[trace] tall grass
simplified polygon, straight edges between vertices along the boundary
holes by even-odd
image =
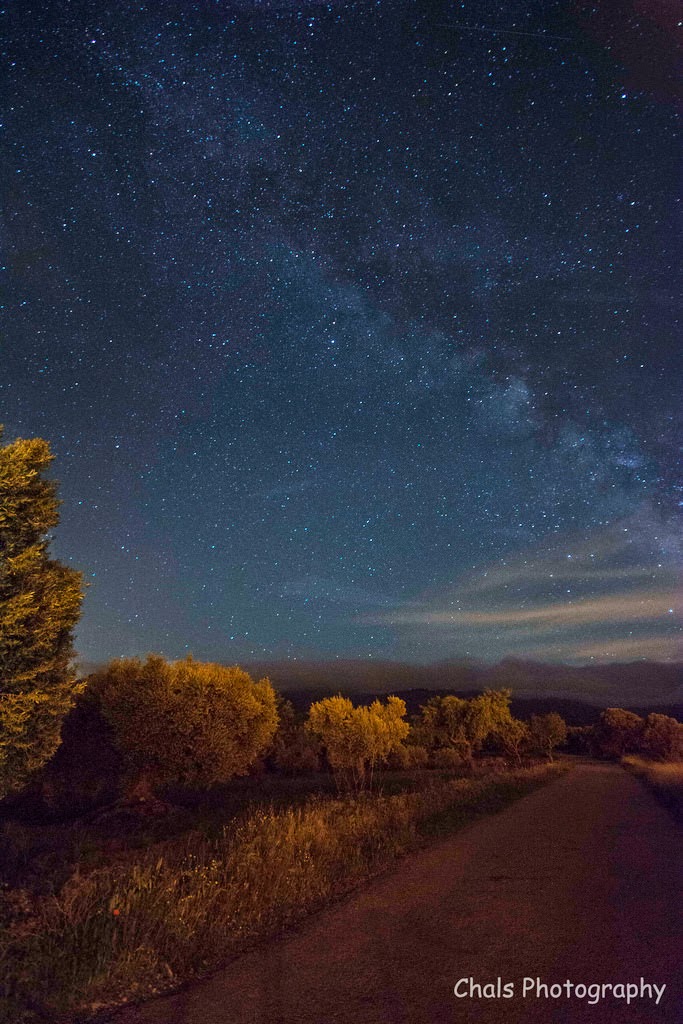
[[[622,764],[634,774],[638,776],[669,809],[679,821],[683,822],[683,762],[661,762],[649,761],[636,757],[627,757],[622,759]]]
[[[214,840],[195,833],[167,846],[162,854],[143,853],[136,865],[100,868],[83,877],[76,871],[56,897],[44,898],[29,917],[6,927],[0,944],[0,974],[7,978],[0,1011],[12,1024],[69,1019],[99,1007],[161,991],[219,964],[257,940],[272,934],[382,869],[400,854],[416,847],[428,836],[454,828],[480,814],[496,810],[563,770],[554,765],[469,780],[441,779],[421,791],[353,799],[317,798],[302,806],[285,809],[262,809],[225,828]]]

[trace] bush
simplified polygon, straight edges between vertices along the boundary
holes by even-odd
[[[569,726],[567,729],[567,735],[566,748],[569,753],[577,755],[589,755],[593,753],[594,741],[594,727],[587,725],[585,726]]]
[[[388,770],[406,771],[425,768],[428,760],[428,752],[423,746],[417,746],[400,744],[391,751],[385,760],[385,765]]]
[[[194,833],[162,852],[150,850],[135,864],[113,864],[85,875],[77,871],[56,895],[25,908],[23,894],[17,891],[5,917],[11,918],[4,942],[0,1013],[5,1006],[10,1021],[55,1021],[74,1011],[90,1018],[94,1003],[107,1004],[158,992],[206,971],[254,943],[282,929],[385,867],[399,854],[417,848],[426,838],[458,828],[480,814],[495,811],[556,775],[556,769],[543,767],[480,780],[451,779],[412,793],[348,800],[315,800],[302,807],[279,810],[264,808],[231,825],[211,840]]]
[[[152,654],[144,662],[137,658],[117,660],[91,678],[90,686],[100,705],[103,716],[110,724],[126,765],[130,791],[143,798],[148,798],[156,787],[170,783],[206,786],[246,774],[271,741],[277,726],[276,694],[267,678],[256,682],[242,668],[197,662],[190,658],[172,664]]]
[[[301,730],[299,734],[295,735],[291,742],[278,748],[272,758],[276,770],[287,776],[310,775],[320,771],[320,758],[317,744]]]
[[[646,756],[657,760],[668,761],[678,761],[683,760],[683,724],[668,716],[655,713],[647,715],[642,736],[642,751]]]
[[[597,753],[605,757],[618,759],[627,754],[640,752],[644,722],[640,716],[620,708],[609,708],[602,712],[598,723],[595,728],[595,745]]]
[[[470,758],[454,748],[440,748],[431,752],[429,759],[431,767],[448,770],[461,770],[470,766],[471,762]]]
[[[425,746],[428,750],[447,749],[454,751],[465,760],[471,759],[473,753],[479,751],[487,740],[510,734],[513,729],[510,708],[511,691],[507,689],[496,691],[488,689],[473,699],[464,699],[455,695],[435,696],[424,705],[413,725],[413,734],[417,742]]]

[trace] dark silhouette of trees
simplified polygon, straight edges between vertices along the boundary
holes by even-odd
[[[297,714],[291,702],[278,694],[276,699],[279,722],[267,760],[269,765],[285,775],[304,775],[314,773],[320,770],[321,743],[305,728],[305,720]]]
[[[48,442],[37,437],[0,446],[0,796],[23,785],[31,774],[50,758],[59,745],[62,722],[80,688],[72,665],[74,628],[78,620],[82,598],[81,574],[49,557],[49,532],[59,523],[57,483],[44,477],[53,459]]]

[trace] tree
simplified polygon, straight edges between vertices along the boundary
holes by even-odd
[[[451,695],[433,697],[422,708],[414,729],[416,739],[431,750],[450,749],[459,754],[463,760],[470,761],[474,751],[479,750],[487,737],[506,728],[511,718],[509,707],[511,691],[505,689],[498,691],[487,690],[476,698],[466,699]]]
[[[40,438],[20,439],[0,447],[0,796],[23,785],[30,775],[51,757],[59,745],[61,725],[82,685],[77,683],[73,666],[73,631],[78,620],[82,598],[81,574],[49,557],[49,533],[58,523],[57,483],[44,477],[53,459],[48,442]]]
[[[522,752],[530,740],[530,734],[528,725],[524,722],[510,716],[509,720],[501,724],[496,733],[498,741],[500,745],[507,755],[514,758],[517,764],[521,764],[522,758],[521,756]]]
[[[671,717],[662,714],[652,713],[646,717],[642,738],[642,750],[646,755],[655,759],[667,761],[678,761],[683,760],[683,724]]]
[[[291,702],[277,694],[277,707],[279,722],[267,760],[270,766],[285,775],[302,775],[314,773],[320,770],[320,742],[305,728],[303,717],[297,714]]]
[[[422,708],[414,729],[416,739],[432,751],[444,749],[452,750],[465,760],[471,758],[472,746],[472,726],[476,717],[471,715],[470,701],[453,695],[432,697]]]
[[[538,751],[545,754],[549,761],[553,761],[553,750],[565,742],[567,735],[567,729],[566,724],[560,715],[554,711],[544,715],[532,715],[529,728],[532,743]]]
[[[379,762],[387,758],[391,752],[403,742],[408,735],[409,727],[405,720],[406,706],[400,698],[389,696],[384,706],[377,699],[369,706],[354,707],[349,699],[338,695],[313,703],[310,708],[306,728],[324,744],[328,761],[336,777],[340,789],[344,787],[359,791],[372,781],[372,773]]]
[[[270,745],[278,724],[275,691],[267,678],[255,682],[247,672],[236,666],[230,667],[196,661],[190,657],[178,662],[168,662],[156,655],[149,655],[144,662],[138,658],[116,660],[91,678],[89,685],[98,701],[104,718],[110,723],[127,768],[129,792],[147,800],[158,786],[173,782],[206,786],[246,774],[256,759]]]
[[[642,741],[642,736],[645,723],[643,719],[635,713],[619,708],[608,708],[601,713],[599,721],[595,728],[595,741],[598,752],[603,756],[619,759],[626,754],[639,752]]]

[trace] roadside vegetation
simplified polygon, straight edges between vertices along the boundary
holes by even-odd
[[[630,756],[623,759],[622,763],[625,768],[640,778],[681,823],[683,823],[683,761],[673,762],[661,762],[647,761],[642,758]]]
[[[61,1014],[94,1012],[97,1008],[164,990],[220,964],[258,939],[274,934],[388,866],[397,856],[419,846],[427,838],[454,829],[481,814],[495,811],[564,770],[558,766],[543,765],[512,772],[490,773],[480,778],[445,778],[439,773],[423,788],[396,794],[314,798],[302,806],[283,809],[264,808],[233,821],[214,836],[194,830],[175,841],[139,852],[134,860],[84,873],[75,871],[55,894],[32,899],[24,889],[6,895],[6,928],[0,951],[5,981],[5,1020],[18,1022],[57,1020]]]
[[[20,1024],[88,1019],[97,1009],[173,987],[217,965],[385,869],[398,856],[485,813],[494,812],[567,768],[553,763],[557,749],[618,759],[631,754],[652,759],[628,763],[679,807],[683,725],[663,715],[640,716],[609,708],[594,727],[570,730],[555,712],[520,721],[510,713],[510,689],[487,690],[468,699],[454,694],[432,696],[409,721],[405,702],[394,694],[359,706],[342,694],[318,700],[299,713],[267,678],[255,680],[244,669],[186,659],[170,662],[157,655],[116,660],[86,680],[77,681],[72,666],[72,639],[81,599],[80,576],[49,557],[47,533],[57,522],[56,486],[43,478],[52,458],[46,443],[37,439],[0,446],[0,977],[0,1020]]]
[[[6,875],[0,897],[0,952],[4,982],[0,1016],[23,1024],[93,1013],[100,1007],[170,988],[234,956],[250,943],[278,931],[388,866],[395,857],[484,813],[494,812],[562,770],[550,763],[560,732],[547,729],[534,747],[534,730],[510,716],[510,691],[490,691],[471,699],[434,697],[410,723],[403,700],[395,696],[360,707],[341,695],[312,703],[307,715],[299,714],[265,679],[255,682],[244,670],[186,660],[174,663],[152,657],[116,661],[89,679],[65,725],[63,747],[28,787],[7,804],[0,840]],[[534,755],[543,753],[548,763],[536,765]]]

